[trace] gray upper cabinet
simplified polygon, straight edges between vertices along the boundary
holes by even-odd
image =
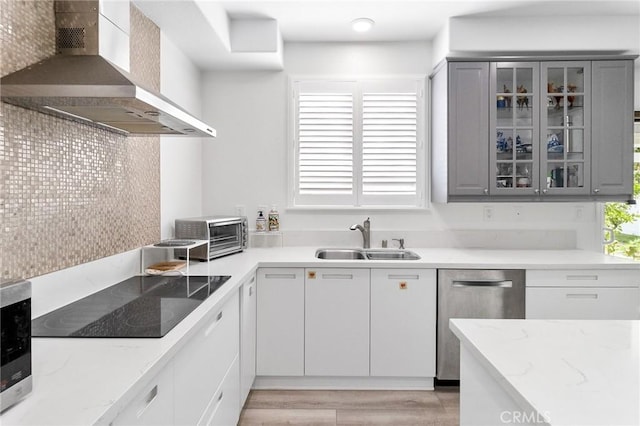
[[[632,193],[633,171],[633,60],[624,58],[614,60],[518,61],[505,62],[491,61],[448,62],[431,76],[432,110],[432,201],[437,202],[464,201],[592,201],[628,200]]]
[[[592,194],[598,196],[620,196],[630,198],[633,191],[633,92],[633,62],[629,60],[617,61],[593,61],[592,66],[592,91],[593,103],[591,124],[593,153],[592,182]]]
[[[471,198],[485,198],[489,192],[488,179],[489,154],[487,140],[489,121],[489,62],[450,62],[445,64],[431,76],[431,138],[432,142],[431,149],[431,194],[433,202],[462,201]]]
[[[488,178],[487,174],[488,160],[488,152],[486,148],[486,135],[488,131],[488,63],[475,62],[477,63],[451,63],[450,68],[449,91],[449,118],[454,125],[449,127],[449,142],[448,153],[451,170],[450,179],[448,183],[450,194],[461,195],[485,195],[488,190]]]

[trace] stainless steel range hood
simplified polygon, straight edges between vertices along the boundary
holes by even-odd
[[[99,2],[95,0],[77,1],[56,1],[56,44],[59,54],[6,76],[0,80],[1,98],[3,102],[88,124],[122,134],[139,135],[182,135],[202,137],[216,137],[216,130],[191,115],[165,97],[141,85],[128,73],[100,55],[98,40],[104,40],[98,33],[100,26],[113,25],[99,16]],[[118,46],[114,50],[128,48],[128,37],[126,37],[126,46]]]

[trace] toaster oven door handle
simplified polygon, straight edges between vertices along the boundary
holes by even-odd
[[[229,225],[233,225],[240,224],[243,222],[240,220],[235,219],[233,220],[217,222],[211,222],[209,225],[209,227],[223,226]]]

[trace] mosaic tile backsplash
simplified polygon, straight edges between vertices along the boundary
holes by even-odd
[[[157,241],[160,236],[160,164],[159,137],[126,137],[79,123],[53,117],[0,102],[0,218],[2,226],[0,237],[0,266],[2,279],[17,277],[28,278],[115,254]],[[0,0],[0,74],[5,75],[55,54],[53,0],[24,1]],[[146,85],[158,89],[160,78],[160,30],[132,6],[131,29],[131,57],[137,60],[131,72]]]

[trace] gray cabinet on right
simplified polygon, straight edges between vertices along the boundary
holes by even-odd
[[[514,61],[504,62],[497,59],[449,62],[432,76],[432,193],[434,202],[469,201],[625,201],[632,198],[633,188],[633,60],[627,57],[612,60]]]
[[[620,196],[629,198],[633,191],[633,111],[634,107],[633,98],[634,67],[632,61],[592,61],[592,114],[591,118],[592,146],[592,168],[591,191],[594,196]]]

